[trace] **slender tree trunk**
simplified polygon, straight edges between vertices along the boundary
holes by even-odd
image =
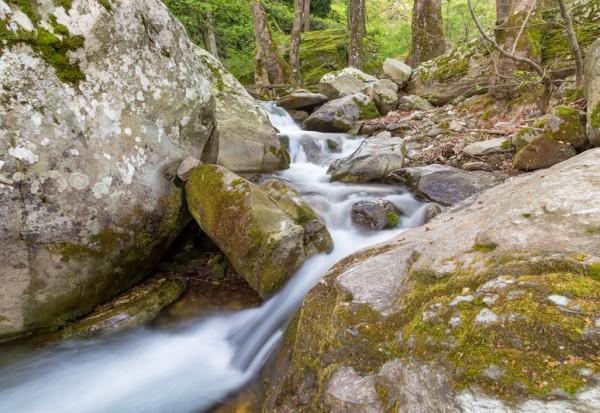
[[[350,37],[349,66],[361,69],[363,57],[363,43],[366,32],[365,21],[366,23],[365,10],[365,0],[350,0],[348,17],[349,15],[349,27],[351,35]]]
[[[257,84],[284,84],[284,72],[276,46],[273,41],[267,20],[266,13],[260,0],[250,0],[254,26],[256,49],[256,65],[255,78]]]
[[[446,50],[446,43],[443,31],[442,0],[414,0],[411,30],[412,32],[411,50],[407,62],[410,66],[415,67],[421,63],[432,59],[443,54]]]
[[[299,54],[303,16],[304,0],[295,0],[294,7],[294,12],[293,25],[291,33],[290,60],[291,73],[290,76],[290,83],[293,88],[300,88],[302,85],[302,79],[300,71],[300,63]]]
[[[309,32],[310,30],[310,11],[311,1],[309,0],[304,0],[303,3],[303,32]]]
[[[209,11],[207,11],[207,44],[209,52],[216,58],[219,59],[214,26],[214,19],[212,13]]]
[[[577,89],[583,88],[584,76],[584,71],[583,60],[581,50],[574,30],[573,25],[572,19],[569,13],[565,4],[564,0],[558,0],[560,11],[562,17],[565,22],[567,35],[572,49],[575,60],[576,70],[576,85]]]

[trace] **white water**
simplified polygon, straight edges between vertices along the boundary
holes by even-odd
[[[333,159],[350,155],[362,141],[342,134],[325,134],[300,130],[286,112],[271,104],[265,104],[272,122],[289,140],[292,166],[280,175],[290,181],[323,218],[334,240],[334,250],[329,254],[320,254],[308,260],[281,291],[258,308],[230,314],[222,314],[175,332],[137,330],[133,333],[110,338],[71,342],[37,352],[0,370],[0,412],[23,413],[108,413],[198,412],[207,409],[239,388],[256,374],[278,341],[288,319],[297,309],[308,290],[340,259],[360,249],[387,240],[408,228],[420,225],[423,220],[423,206],[407,193],[403,193],[397,188],[375,185],[350,185],[330,182],[326,174],[327,166]],[[350,212],[352,204],[360,200],[382,198],[393,201],[405,214],[398,229],[369,233],[359,231],[352,226]],[[341,153],[332,154],[328,150],[326,139],[333,139],[341,143]]]

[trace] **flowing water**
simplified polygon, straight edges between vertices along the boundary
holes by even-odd
[[[197,412],[207,409],[248,382],[259,370],[277,343],[289,318],[298,308],[309,289],[340,259],[358,250],[384,241],[411,227],[423,223],[424,207],[410,195],[398,188],[380,185],[352,185],[330,182],[326,174],[327,167],[334,159],[347,156],[357,149],[362,140],[343,134],[325,134],[300,130],[286,111],[266,102],[265,107],[273,123],[288,140],[292,162],[290,169],[279,174],[293,185],[323,218],[334,240],[334,248],[331,253],[318,255],[308,259],[283,289],[259,307],[229,314],[218,314],[189,326],[172,331],[144,329],[107,338],[67,342],[28,354],[0,368],[0,412],[23,413],[106,413]],[[360,231],[352,226],[350,212],[353,203],[370,199],[386,199],[395,203],[404,213],[398,229],[369,233]]]

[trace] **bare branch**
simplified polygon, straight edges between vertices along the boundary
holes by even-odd
[[[565,4],[564,0],[558,0],[560,11],[562,17],[565,22],[567,35],[572,49],[575,60],[576,68],[576,86],[578,89],[583,87],[583,75],[584,77],[583,68],[583,60],[581,50],[574,30],[573,25],[572,19],[569,13]]]

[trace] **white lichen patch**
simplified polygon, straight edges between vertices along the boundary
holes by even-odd
[[[9,148],[9,155],[13,156],[13,157],[22,161],[28,162],[30,164],[34,164],[39,160],[39,156],[30,150],[26,148],[22,147],[16,147],[12,148]]]

